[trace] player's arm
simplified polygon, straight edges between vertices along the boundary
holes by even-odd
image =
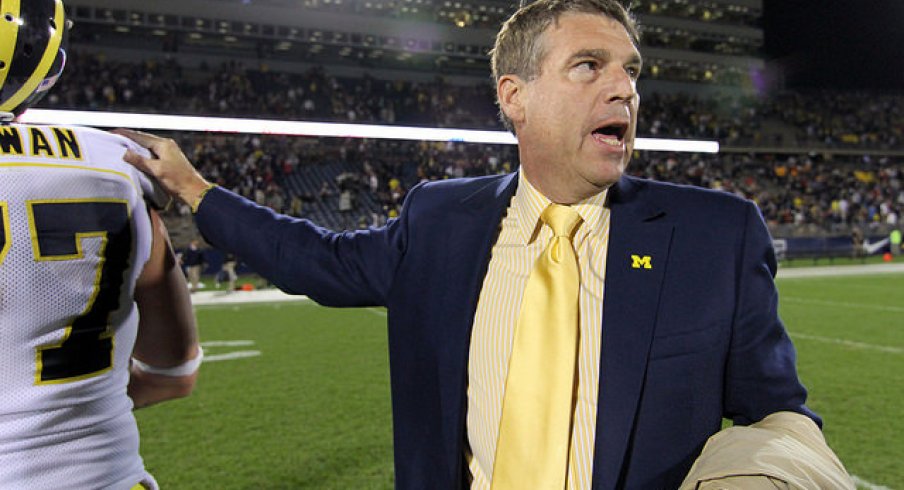
[[[202,353],[199,345],[196,324],[186,283],[175,257],[165,226],[155,211],[149,210],[153,235],[151,255],[136,284],[135,298],[140,314],[139,330],[134,348],[128,393],[137,409],[163,401],[188,396],[193,390]]]

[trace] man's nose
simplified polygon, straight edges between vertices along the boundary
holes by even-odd
[[[627,102],[631,101],[637,96],[636,89],[636,82],[628,72],[626,68],[617,66],[613,66],[609,68],[606,78],[607,84],[606,90],[608,91],[607,96],[608,101],[612,102],[617,101],[623,101]]]

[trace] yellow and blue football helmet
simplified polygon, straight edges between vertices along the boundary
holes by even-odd
[[[69,27],[61,0],[0,0],[0,112],[11,113],[17,116],[39,100],[56,83],[66,63],[66,50]]]

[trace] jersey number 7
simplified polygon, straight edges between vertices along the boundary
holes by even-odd
[[[61,383],[87,378],[109,370],[113,363],[113,334],[109,327],[110,313],[119,309],[125,271],[129,265],[132,248],[132,233],[128,201],[116,199],[77,199],[68,200],[28,201],[29,226],[35,261],[71,261],[85,258],[82,241],[88,238],[100,238],[99,259],[93,279],[93,288],[84,310],[67,325],[63,339],[60,343],[41,346],[36,349],[36,384]],[[0,263],[9,249],[8,210],[4,204],[2,211],[3,224],[0,228]]]

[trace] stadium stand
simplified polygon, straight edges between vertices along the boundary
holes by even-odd
[[[187,3],[164,14],[139,2],[125,1],[115,9],[93,0],[73,0],[73,18],[87,29],[74,30],[73,70],[68,70],[55,94],[43,101],[42,107],[485,129],[500,130],[488,74],[486,53],[498,23],[512,12],[510,3],[492,1],[455,3],[437,0],[377,0],[370,2],[295,0],[256,0],[255,17],[240,17],[245,1],[209,0]],[[850,239],[858,232],[869,242],[899,226],[904,199],[901,183],[904,153],[904,94],[792,92],[770,83],[762,59],[761,2],[754,0],[686,2],[677,0],[635,1],[635,10],[643,27],[644,70],[638,136],[719,140],[722,148],[720,155],[640,153],[628,171],[643,177],[726,190],[757,201],[776,238]],[[174,135],[205,174],[222,185],[284,213],[309,218],[330,228],[345,229],[377,224],[394,215],[406,190],[422,180],[510,171],[518,165],[515,149],[509,146],[266,136],[211,135],[194,133]],[[167,216],[178,244],[197,238],[185,209],[175,209]],[[853,253],[802,242],[790,252],[813,258]],[[402,24],[417,34],[407,39],[386,34]],[[208,18],[214,4],[221,18]]]
[[[64,80],[70,89],[48,98],[40,107],[67,109],[118,110],[205,115],[247,116],[313,120],[487,129],[503,129],[496,116],[493,89],[489,83],[465,86],[451,84],[439,77],[427,83],[378,79],[365,75],[356,79],[333,76],[324,66],[315,66],[302,73],[279,73],[259,68],[249,68],[240,62],[230,61],[217,68],[189,70],[172,58],[161,57],[140,62],[113,61],[102,55],[75,51],[73,71]],[[718,139],[723,145],[825,149],[904,150],[904,96],[830,92],[785,92],[769,96],[716,94],[705,97],[686,93],[653,93],[643,99],[643,112],[637,132],[642,136]]]

